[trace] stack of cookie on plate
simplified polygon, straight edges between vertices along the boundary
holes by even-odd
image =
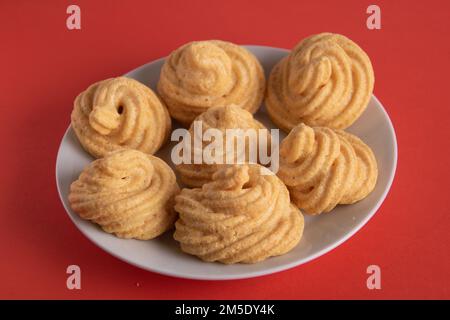
[[[140,82],[126,77],[111,78],[93,84],[76,98],[71,118],[74,131],[84,149],[97,159],[87,166],[71,186],[69,198],[72,209],[82,218],[95,222],[105,231],[118,237],[150,240],[175,227],[174,237],[180,244],[182,250],[205,261],[216,261],[227,264],[238,263],[253,263],[287,253],[300,242],[305,224],[302,212],[313,215],[329,212],[339,204],[350,204],[362,200],[374,189],[378,173],[376,160],[372,151],[361,139],[345,131],[362,113],[367,106],[373,90],[374,76],[369,58],[359,46],[340,34],[322,33],[305,38],[284,58],[275,65],[266,84],[263,68],[255,56],[243,47],[228,42],[215,40],[188,43],[172,52],[162,68],[156,93]],[[260,107],[263,101],[274,124],[288,134],[280,144],[279,170],[276,175],[264,173],[265,167],[252,161],[231,164],[189,163],[177,164],[176,169],[184,188],[180,189],[174,172],[168,164],[154,155],[169,138],[173,118],[194,134],[193,121],[201,121],[204,130],[214,127],[226,138],[227,129],[266,129],[253,115]],[[203,141],[201,147],[205,147],[211,142]]]

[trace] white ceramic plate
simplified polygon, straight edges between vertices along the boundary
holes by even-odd
[[[364,113],[348,131],[357,135],[373,149],[378,162],[379,175],[377,184],[373,192],[364,200],[352,205],[339,206],[330,213],[314,217],[305,216],[305,231],[300,243],[291,251],[283,256],[271,258],[259,263],[250,265],[243,264],[225,265],[218,263],[207,263],[181,252],[177,243],[172,237],[172,230],[154,240],[146,241],[120,239],[101,231],[95,224],[82,220],[70,208],[68,201],[68,193],[71,182],[77,178],[83,167],[93,160],[81,147],[72,129],[69,127],[61,141],[56,164],[56,179],[60,198],[69,216],[82,233],[102,249],[122,260],[146,270],[177,277],[196,279],[221,280],[247,278],[269,274],[297,266],[323,255],[339,245],[356,233],[375,213],[387,195],[394,177],[397,159],[397,147],[394,129],[388,115],[376,97],[372,96],[368,107]],[[164,58],[144,65],[126,74],[126,76],[136,79],[155,90]],[[245,46],[255,54],[264,67],[267,76],[275,63],[288,54],[288,50],[259,46]],[[170,151],[174,143],[169,143],[155,155],[162,158],[172,166],[170,158]],[[270,128],[275,128],[266,114],[264,106],[254,116]],[[284,137],[280,130],[280,140]]]

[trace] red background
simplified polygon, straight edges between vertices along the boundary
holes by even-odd
[[[450,298],[449,220],[449,107],[450,1],[375,1],[382,9],[382,30],[366,29],[366,11],[369,1],[229,1],[73,1],[0,1],[1,72],[0,135],[1,142],[0,199],[0,298],[110,298],[189,299],[205,298],[222,299],[389,298]],[[120,261],[99,249],[81,234],[68,218],[58,198],[54,175],[56,155],[60,140],[68,124],[74,97],[90,84],[103,78],[120,75],[140,65],[168,54],[179,45],[192,40],[218,38],[242,44],[255,44],[291,48],[302,38],[323,30],[345,34],[362,46],[371,58],[376,74],[375,93],[384,104],[395,126],[399,148],[399,160],[396,177],[390,193],[375,217],[352,238],[328,254],[299,267],[277,274],[246,280],[218,282],[186,280],[168,277],[141,270]],[[69,31],[66,27],[66,9],[69,4],[79,4],[82,14],[82,31]],[[80,265],[82,272],[82,289],[70,291],[66,287],[66,267],[70,264]],[[366,267],[371,264],[380,265],[382,272],[382,290],[366,289]]]

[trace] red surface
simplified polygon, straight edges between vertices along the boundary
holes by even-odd
[[[1,139],[0,202],[0,298],[147,298],[151,299],[180,298],[246,299],[365,298],[450,298],[450,274],[449,243],[450,213],[448,208],[450,171],[449,134],[450,101],[449,97],[450,1],[375,1],[382,9],[382,29],[373,31],[366,29],[366,7],[373,2],[357,1],[276,1],[265,4],[261,1],[166,1],[3,1],[0,5],[1,73],[0,135]],[[140,65],[165,55],[178,46],[191,40],[218,38],[242,44],[257,44],[290,48],[303,37],[323,31],[344,33],[361,45],[371,57],[376,75],[375,93],[384,104],[395,126],[399,147],[399,162],[393,188],[378,213],[360,232],[335,250],[305,265],[277,274],[246,280],[219,282],[176,279],[144,271],[120,261],[99,249],[82,235],[68,218],[57,196],[54,172],[57,149],[68,123],[74,97],[91,83],[100,79],[122,74]],[[73,3],[80,5],[82,12],[82,31],[68,31],[65,25],[67,6]],[[82,272],[82,290],[69,291],[66,287],[66,267],[70,264],[80,265]],[[371,264],[380,265],[382,272],[382,290],[366,289],[366,267]]]

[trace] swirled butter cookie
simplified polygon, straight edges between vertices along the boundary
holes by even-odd
[[[355,43],[343,35],[328,33],[321,33],[307,38],[302,41],[284,58],[274,67],[269,78],[267,95],[265,100],[268,112],[271,118],[279,127],[287,132],[299,123],[303,123],[313,126],[324,126],[337,129],[344,129],[350,126],[362,113],[366,109],[372,93],[374,84],[374,74],[370,60],[366,53]]]
[[[122,149],[111,153],[100,159],[94,161],[84,169],[77,180],[73,182],[70,188],[69,200],[71,207],[81,218],[95,222],[106,232],[112,233],[121,238],[132,238],[144,240],[151,239],[156,237],[172,227],[176,218],[176,213],[173,208],[174,204],[174,197],[179,191],[174,172],[164,161],[154,156],[130,149]]]
[[[173,237],[181,244],[181,249],[188,254],[194,255],[205,261],[211,262],[216,261],[227,264],[240,263],[253,263],[264,260],[269,257],[285,254],[297,245],[302,235],[304,224],[304,220],[300,211],[291,204],[288,191],[283,183],[274,175],[261,175],[262,166],[256,165],[232,165],[217,171],[213,176],[213,181],[195,189],[183,189],[176,199],[175,209],[179,212],[179,219],[176,223],[176,230]]]
[[[182,163],[176,166],[176,170],[180,173],[181,181],[186,185],[190,187],[199,187],[212,180],[212,175],[226,163],[232,164],[248,162],[257,163],[260,148],[264,148],[266,153],[270,153],[270,135],[265,126],[255,119],[251,113],[235,105],[221,107],[212,107],[197,117],[191,125],[189,131],[191,138],[189,148],[184,151],[191,152],[190,163]],[[198,164],[194,163],[194,158],[196,152],[202,156],[202,162]],[[215,148],[209,152],[204,152],[213,146],[213,144],[222,148]],[[213,135],[211,130],[216,130],[217,136]],[[195,139],[199,141],[196,147]],[[239,139],[243,144],[237,144]],[[197,126],[198,130],[194,127]]]
[[[246,49],[233,43],[216,40],[198,41],[186,44],[172,52],[162,68],[158,85],[158,91],[165,102],[172,117],[187,126],[193,121],[195,117],[214,106],[223,106],[234,104],[253,113],[259,108],[263,98],[265,87],[265,79],[263,69],[256,57]]]
[[[166,108],[151,89],[137,81],[126,77],[118,77],[101,81],[93,84],[86,90],[79,94],[75,100],[71,120],[72,126],[82,146],[93,156],[99,158],[112,151],[125,147],[135,149],[151,154],[155,153],[167,139],[171,128],[171,120]]]
[[[324,127],[309,127],[304,124],[300,124],[292,129],[288,136],[280,144],[280,167],[277,174],[289,189],[293,203],[309,214],[317,214],[330,211],[338,204],[351,204],[364,198],[374,189],[377,179],[378,172],[376,159],[371,149],[357,137],[341,130],[335,130]]]

